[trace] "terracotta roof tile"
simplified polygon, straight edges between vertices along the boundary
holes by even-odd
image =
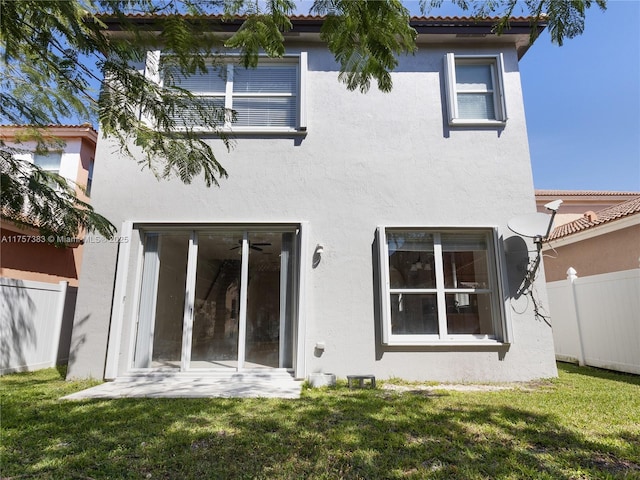
[[[95,131],[94,125],[88,124],[77,125],[79,124],[50,124],[39,127],[44,129],[48,128],[68,128],[73,129],[73,128],[85,130],[89,128]],[[18,124],[0,124],[0,128],[32,128],[34,125]]]
[[[456,16],[414,16],[410,17],[410,22],[462,22],[466,23],[483,22],[497,22],[502,18],[498,16],[490,17]],[[138,13],[126,15],[128,19],[142,19],[165,18],[175,16],[175,14],[159,14]],[[321,21],[325,19],[326,15],[309,15],[300,14],[298,15],[290,15],[289,19],[293,21]],[[227,18],[221,14],[205,14],[196,17],[201,18],[213,20],[219,20],[226,19],[231,21],[244,19],[246,17],[238,16]],[[520,17],[510,17],[510,22],[528,22],[534,19],[531,17],[518,16]],[[197,18],[193,15],[186,14],[181,16],[186,19],[193,18]],[[542,15],[540,19],[541,22],[546,21],[547,17]],[[109,15],[105,13],[104,16],[109,18]]]
[[[640,192],[632,192],[610,191],[581,190],[553,190],[535,189],[535,196],[562,196],[566,197],[573,196],[640,196]]]
[[[600,210],[593,215],[588,215],[563,225],[556,227],[549,236],[548,240],[554,240],[607,223],[614,221],[621,218],[640,213],[640,195],[635,198]],[[618,194],[621,192],[614,192]]]
[[[456,22],[497,22],[502,18],[497,16],[493,17],[479,17],[479,18],[471,16],[447,16],[443,17],[435,16],[412,16],[409,21],[414,22],[424,21],[433,22],[441,22],[443,21],[447,22],[451,21]],[[510,17],[509,21],[516,22],[528,22],[532,20],[532,17],[527,17],[522,16],[518,17]],[[547,17],[542,16],[540,21],[545,21]]]

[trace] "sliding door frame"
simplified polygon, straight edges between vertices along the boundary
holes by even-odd
[[[142,282],[146,235],[172,232],[181,231],[190,233],[188,252],[183,319],[182,348],[179,372],[193,371],[190,366],[194,313],[196,274],[198,253],[198,234],[210,231],[243,231],[240,297],[239,306],[238,371],[245,369],[248,278],[249,262],[249,233],[258,232],[294,232],[293,243],[289,251],[289,258],[281,260],[280,289],[288,287],[292,319],[291,330],[291,362],[294,373],[297,378],[304,376],[305,365],[304,344],[305,321],[304,314],[304,288],[308,231],[307,222],[289,223],[255,223],[196,224],[130,223],[140,236],[135,286],[132,293],[135,299],[132,303],[131,325],[128,358],[126,372],[148,372],[156,369],[135,367],[134,360],[137,342],[140,301],[140,295],[143,288]],[[280,332],[279,365],[283,365],[285,352],[283,343],[286,339],[283,331],[284,301],[286,295],[281,289],[280,296]],[[121,342],[109,339],[109,350],[107,354],[107,362],[112,370],[117,369]],[[129,273],[127,266],[119,265],[116,274],[116,281]],[[295,259],[290,282],[287,273],[282,270],[286,262],[290,262]],[[114,302],[124,302],[126,289],[121,289],[121,298],[114,297]],[[115,319],[112,311],[112,326]],[[122,330],[121,326],[114,331]]]

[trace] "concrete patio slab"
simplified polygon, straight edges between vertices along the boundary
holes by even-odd
[[[231,375],[219,376],[165,375],[150,375],[128,376],[62,397],[63,400],[105,399],[128,398],[211,398],[215,397],[226,398],[277,398],[296,399],[300,397],[302,381],[296,381],[288,375],[257,375],[236,373]]]

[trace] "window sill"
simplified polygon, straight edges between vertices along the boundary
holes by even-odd
[[[252,128],[244,129],[222,129],[218,132],[210,130],[196,128],[192,131],[197,135],[208,135],[212,136],[225,135],[233,137],[234,136],[250,136],[254,135],[267,136],[272,136],[276,137],[280,136],[284,137],[299,136],[306,136],[308,132],[307,129],[269,129]],[[184,129],[177,129],[176,133],[184,132]]]
[[[422,341],[412,340],[401,340],[393,339],[384,344],[385,346],[394,347],[494,347],[500,347],[509,345],[509,342],[500,341],[491,339],[484,340],[472,339],[467,340],[463,339],[431,340]]]
[[[224,130],[224,132],[230,135],[240,136],[245,135],[261,135],[284,136],[307,136],[307,129],[268,129],[250,128],[248,129],[232,129]]]
[[[502,127],[506,126],[506,120],[503,121],[499,120],[487,120],[461,119],[453,119],[449,121],[449,125],[453,127]]]

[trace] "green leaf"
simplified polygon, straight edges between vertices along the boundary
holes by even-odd
[[[410,14],[400,1],[386,0],[372,2],[364,0],[342,0],[328,1],[315,1],[311,12],[327,16],[322,28],[321,35],[340,64],[340,72],[339,79],[345,83],[350,90],[358,89],[364,93],[370,88],[371,80],[375,80],[379,89],[387,93],[393,88],[390,73],[398,64],[397,56],[414,52],[417,33],[409,24]]]

